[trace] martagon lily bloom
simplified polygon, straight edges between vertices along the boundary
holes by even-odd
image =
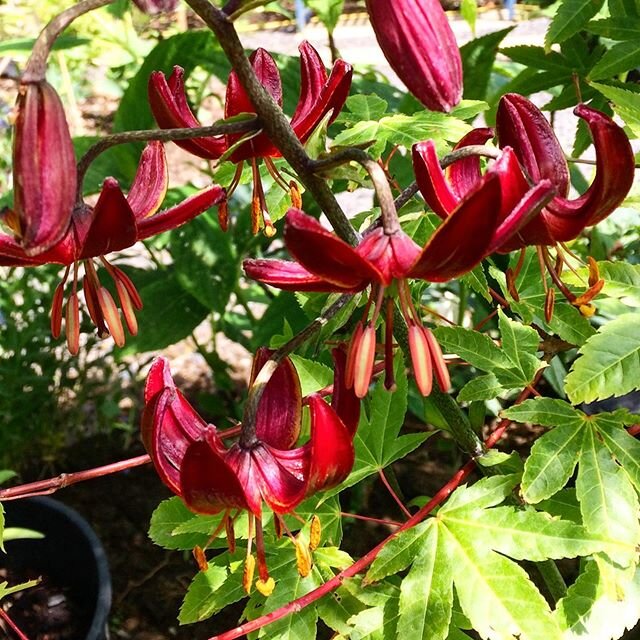
[[[52,263],[66,266],[62,281],[55,290],[51,313],[51,331],[56,339],[61,333],[63,311],[65,307],[65,328],[68,347],[71,354],[77,354],[79,347],[80,312],[78,295],[80,267],[84,267],[82,287],[88,312],[102,338],[111,335],[119,347],[125,343],[125,335],[118,308],[108,289],[101,284],[94,262],[99,261],[114,281],[121,311],[130,334],[135,335],[137,331],[136,309],[142,309],[142,302],[136,288],[124,271],[107,261],[106,254],[130,247],[138,241],[179,226],[225,199],[225,190],[216,184],[201,191],[173,207],[159,211],[168,186],[168,172],[163,145],[158,142],[150,142],[143,152],[135,178],[126,198],[115,179],[106,178],[95,207],[82,203],[73,209],[70,223],[61,240],[47,250],[36,255],[28,255],[13,233],[0,232],[0,266],[35,266]],[[71,292],[65,303],[65,287],[72,271]],[[3,220],[11,230],[12,218],[8,217]]]
[[[237,164],[236,174],[227,189],[230,197],[240,180],[244,162],[249,160],[253,173],[252,229],[255,234],[262,228],[267,235],[273,235],[274,229],[268,214],[258,163],[261,158],[275,182],[291,195],[293,206],[300,206],[299,190],[295,182],[288,183],[275,166],[272,159],[281,155],[273,141],[258,129],[253,134],[245,135],[239,134],[198,138],[175,142],[184,149],[201,158],[216,160],[228,155],[230,160]],[[299,101],[290,123],[294,133],[304,143],[326,117],[328,125],[337,117],[345,102],[349,92],[352,78],[352,67],[343,60],[336,60],[329,76],[317,51],[306,41],[299,46],[301,61],[301,85]],[[161,128],[191,128],[201,126],[188,104],[184,84],[184,70],[177,65],[168,80],[162,72],[152,72],[149,81],[149,101],[154,117]],[[282,106],[282,86],[280,74],[273,58],[266,50],[259,48],[249,58],[258,79],[278,104]],[[229,118],[243,114],[255,114],[255,109],[239,81],[236,73],[232,71],[228,81],[225,102],[224,117]],[[220,207],[220,221],[223,228],[227,226],[226,207]]]
[[[620,205],[632,186],[634,174],[633,152],[624,131],[606,115],[583,104],[576,107],[575,113],[589,125],[596,152],[596,176],[587,191],[576,199],[568,199],[569,171],[563,151],[550,125],[538,108],[526,98],[516,94],[506,94],[500,101],[497,119],[498,141],[503,150],[502,156],[493,166],[503,162],[509,169],[502,173],[503,194],[510,193],[510,201],[516,201],[531,189],[530,184],[552,186],[552,196],[539,215],[535,216],[514,233],[492,248],[496,251],[505,253],[528,246],[536,246],[541,263],[570,303],[589,316],[595,311],[590,302],[605,284],[599,276],[595,262],[590,260],[589,289],[578,297],[561,282],[560,273],[564,262],[565,242],[575,239],[586,228],[604,219]],[[479,157],[465,158],[442,172],[432,141],[414,146],[413,157],[417,181],[424,198],[437,214],[445,218],[481,180]],[[461,140],[457,148],[472,144],[483,144],[494,136],[493,129],[476,129]],[[543,273],[547,296],[545,308],[547,319],[551,318],[554,300],[554,289],[548,287]],[[507,272],[509,288],[517,299],[514,282],[522,263],[521,259],[516,270]],[[555,261],[550,258],[549,247],[555,247]],[[511,202],[503,199],[503,207],[509,208]]]
[[[306,497],[339,484],[350,473],[354,460],[353,439],[359,418],[360,404],[358,399],[343,386],[345,354],[337,349],[333,351],[335,365],[331,407],[317,392],[304,399],[310,413],[310,438],[305,444],[299,445],[303,403],[298,374],[288,357],[280,363],[265,387],[256,411],[254,424],[241,425],[239,440],[227,447],[223,441],[228,434],[207,423],[198,415],[174,384],[167,361],[161,357],[152,364],[145,388],[145,407],[142,424],[142,438],[162,481],[196,513],[207,514],[224,513],[221,524],[211,537],[212,541],[225,527],[230,546],[234,549],[233,522],[241,511],[247,511],[249,520],[249,537],[243,584],[248,593],[252,588],[255,562],[251,549],[255,541],[259,577],[255,587],[268,596],[275,584],[269,575],[265,557],[262,522],[262,506],[264,502],[275,514],[278,534],[286,526],[281,516],[294,510]],[[294,540],[299,569],[303,573],[309,570],[309,546],[303,547],[301,541]],[[269,350],[261,349],[256,356],[251,377],[252,382],[270,355]],[[312,546],[319,541],[318,521],[313,524]],[[200,549],[197,556],[204,557]]]
[[[423,326],[421,317],[413,304],[407,278],[417,278],[432,282],[444,282],[468,272],[542,207],[546,200],[544,188],[524,196],[506,219],[500,220],[501,184],[497,172],[489,171],[475,188],[435,232],[424,248],[420,247],[398,227],[390,233],[379,227],[367,234],[357,247],[353,247],[325,229],[317,220],[297,209],[290,209],[286,216],[284,239],[287,249],[296,262],[270,259],[252,259],[244,261],[244,270],[249,277],[282,289],[296,291],[355,293],[371,286],[371,292],[362,320],[358,323],[350,343],[345,384],[359,397],[366,396],[373,370],[376,342],[376,325],[386,299],[385,320],[385,364],[387,389],[393,387],[393,324],[394,298],[398,299],[400,310],[408,326],[410,351],[415,379],[420,392],[426,396],[431,392],[434,372],[441,389],[448,390],[450,381],[441,350],[431,331]]]

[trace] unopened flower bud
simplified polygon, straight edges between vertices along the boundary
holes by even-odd
[[[46,80],[22,84],[16,106],[17,113],[13,149],[14,206],[16,216],[15,231],[19,237],[27,255],[33,256],[46,251],[60,240],[69,227],[76,194],[77,175],[74,151],[62,103],[55,90]]]
[[[455,38],[439,0],[366,0],[368,13],[379,44],[389,64],[409,90],[428,108],[435,111],[448,112],[462,99],[462,64]]]

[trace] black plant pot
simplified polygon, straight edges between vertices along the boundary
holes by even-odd
[[[47,576],[66,592],[75,612],[80,619],[75,622],[80,631],[77,640],[105,640],[108,636],[107,622],[111,604],[111,583],[108,563],[104,549],[92,528],[76,511],[53,499],[44,497],[36,497],[3,503],[7,527],[22,527],[40,532],[46,536],[42,539],[26,539],[6,541],[6,555],[0,552],[0,567],[21,571],[33,571]]]

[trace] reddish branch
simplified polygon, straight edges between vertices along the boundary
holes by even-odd
[[[436,493],[430,501],[384,540],[353,564],[317,588],[305,595],[270,613],[259,617],[222,634],[210,638],[210,640],[232,640],[258,630],[286,616],[300,611],[341,586],[344,580],[353,577],[362,572],[372,563],[380,552],[388,543],[402,532],[411,528],[421,522],[455,490],[472,472],[475,468],[475,459],[471,459]],[[513,421],[502,418],[498,425],[485,442],[486,449],[492,448],[501,438]],[[537,384],[542,372],[539,372],[531,386],[525,389],[518,397],[515,404],[522,402],[530,396],[532,388]]]
[[[29,640],[27,636],[22,632],[12,620],[6,612],[0,607],[0,617],[10,628],[15,634],[19,640]]]
[[[63,473],[56,477],[29,483],[6,489],[0,491],[0,501],[5,501],[34,496],[51,494],[62,488],[84,481],[108,475],[146,464],[151,461],[147,454],[92,469],[70,473]]]

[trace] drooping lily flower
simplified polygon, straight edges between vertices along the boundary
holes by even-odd
[[[290,512],[308,496],[339,484],[350,473],[354,460],[353,439],[359,417],[359,400],[344,387],[345,354],[340,350],[334,350],[335,369],[332,406],[328,405],[318,393],[304,399],[310,414],[310,438],[304,445],[298,445],[303,404],[298,374],[288,357],[279,365],[266,385],[255,414],[255,425],[242,425],[239,440],[227,447],[223,441],[225,434],[203,420],[175,386],[166,359],[158,358],[152,366],[145,387],[145,407],[142,424],[143,441],[163,482],[196,513],[213,514],[224,512],[223,524],[229,533],[233,521],[240,511],[248,511],[250,533],[244,579],[245,591],[252,589],[254,560],[251,548],[255,538],[259,575],[256,587],[264,594],[270,593],[274,585],[266,565],[262,526],[262,503],[275,511],[277,526],[282,526],[281,515]],[[251,378],[252,382],[270,355],[267,349],[261,349],[255,357]]]
[[[389,64],[409,90],[429,109],[448,113],[462,99],[462,63],[455,37],[439,0],[367,0],[366,5],[377,40]]]
[[[66,266],[62,281],[54,293],[51,315],[52,335],[56,338],[61,334],[63,309],[65,309],[65,330],[69,351],[75,355],[79,349],[79,334],[80,316],[78,294],[80,267],[84,267],[82,287],[88,312],[102,338],[111,335],[118,346],[122,346],[126,338],[117,305],[107,288],[101,284],[94,262],[98,259],[114,281],[120,306],[127,327],[132,336],[137,333],[136,309],[142,309],[142,301],[132,282],[122,270],[106,261],[106,254],[128,248],[140,240],[177,227],[224,200],[226,191],[216,184],[168,209],[159,211],[168,186],[168,172],[163,145],[158,142],[150,142],[143,152],[137,172],[128,195],[124,195],[115,179],[109,177],[105,180],[95,207],[82,203],[73,209],[70,225],[60,241],[47,250],[31,257],[12,234],[0,232],[0,266],[35,266],[51,263]],[[65,304],[65,287],[72,270],[71,291]],[[11,217],[2,220],[11,228]]]
[[[13,149],[14,209],[7,215],[26,254],[34,256],[49,249],[59,241],[68,230],[76,194],[76,164],[73,146],[63,106],[54,88],[45,79],[37,82],[28,82],[21,85],[16,107],[16,117]]]
[[[357,247],[352,247],[327,230],[315,219],[296,209],[290,209],[286,216],[284,239],[287,249],[296,262],[269,259],[245,260],[244,269],[249,277],[285,290],[325,292],[355,293],[371,286],[371,294],[362,320],[357,326],[350,344],[346,377],[347,387],[353,387],[358,398],[366,395],[372,375],[376,342],[376,325],[386,297],[385,363],[387,388],[393,386],[393,299],[397,296],[399,307],[407,324],[413,369],[418,387],[425,397],[431,392],[434,371],[441,389],[448,390],[450,383],[442,353],[431,331],[423,326],[421,318],[412,301],[407,279],[417,278],[432,282],[443,282],[461,275],[475,267],[488,253],[496,238],[506,237],[521,221],[530,218],[532,208],[539,210],[545,200],[524,199],[516,209],[516,213],[499,223],[501,195],[500,181],[497,172],[488,172],[476,187],[439,227],[423,249],[399,229],[388,235],[382,227],[369,232]]]
[[[175,142],[184,149],[201,158],[217,160],[228,153],[231,161],[238,164],[235,176],[228,190],[229,197],[240,180],[244,161],[249,161],[253,169],[254,188],[252,204],[252,229],[255,234],[262,227],[267,235],[272,235],[274,231],[268,214],[257,162],[261,159],[278,185],[291,193],[293,206],[300,206],[300,198],[297,186],[289,183],[277,170],[272,159],[281,155],[274,143],[259,130],[245,137],[239,134],[198,138]],[[347,98],[351,86],[352,66],[341,60],[336,60],[329,77],[317,51],[306,41],[299,46],[301,61],[301,89],[298,104],[291,120],[291,127],[301,142],[305,142],[326,116],[330,124],[337,117]],[[152,72],[149,81],[149,101],[154,117],[161,128],[185,128],[201,126],[188,105],[184,83],[184,70],[176,65],[168,81],[162,72]],[[273,58],[266,50],[259,48],[249,58],[258,79],[278,104],[282,106],[282,85],[279,71]],[[228,118],[242,113],[255,114],[255,109],[241,85],[236,73],[232,72],[229,77],[226,94],[224,116]],[[226,217],[222,208],[221,225],[226,227]]]
[[[576,199],[567,198],[569,187],[569,171],[563,151],[550,125],[538,108],[525,98],[515,94],[507,94],[501,99],[498,111],[498,139],[503,155],[488,169],[499,173],[503,192],[501,220],[507,215],[514,202],[543,189],[551,196],[540,213],[520,226],[516,233],[511,233],[493,243],[491,250],[505,253],[528,246],[537,246],[540,260],[567,299],[587,315],[594,313],[590,301],[604,286],[592,261],[589,288],[583,295],[575,296],[562,282],[559,274],[563,264],[563,243],[576,238],[583,230],[605,218],[621,204],[632,185],[634,173],[633,152],[624,131],[606,115],[585,105],[576,106],[575,113],[587,122],[592,135],[596,152],[596,176],[588,190]],[[481,180],[480,160],[477,156],[460,160],[443,171],[440,167],[433,143],[428,141],[415,146],[413,152],[414,168],[419,187],[425,199],[437,214],[445,218]],[[477,129],[464,137],[456,147],[484,143],[494,136],[492,129]],[[554,290],[546,287],[546,276],[542,274],[547,292],[546,315],[549,320],[553,309]],[[518,273],[517,267],[515,271],[507,271],[507,277],[513,296],[518,297],[513,283]],[[551,261],[548,247],[555,247],[556,259]]]

